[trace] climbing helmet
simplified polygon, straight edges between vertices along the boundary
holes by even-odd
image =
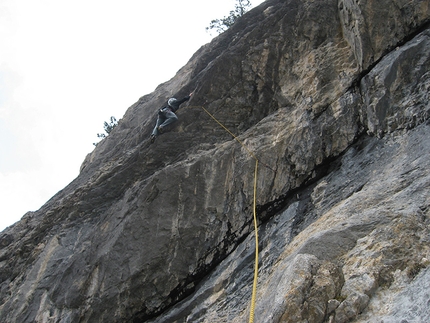
[[[168,105],[171,107],[173,107],[174,103],[178,100],[175,98],[170,98],[168,101]]]

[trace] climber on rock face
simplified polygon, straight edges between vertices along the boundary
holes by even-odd
[[[179,119],[175,113],[179,108],[181,104],[189,100],[193,93],[190,93],[189,96],[184,97],[183,99],[179,100],[175,98],[170,98],[168,101],[167,106],[165,106],[158,111],[158,117],[153,131],[151,135],[151,142],[153,143],[158,135],[163,133],[165,127],[172,123],[177,121]]]

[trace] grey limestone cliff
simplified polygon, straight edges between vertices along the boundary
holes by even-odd
[[[80,175],[36,212],[29,212],[19,222],[0,233],[0,321],[9,323],[46,322],[244,322],[248,321],[253,276],[255,235],[252,220],[254,162],[248,150],[260,159],[257,181],[257,207],[260,255],[255,322],[429,322],[430,196],[430,0],[320,0],[268,0],[242,17],[234,26],[200,49],[176,75],[130,107],[115,129],[83,162]],[[148,139],[158,110],[169,96],[182,96],[194,91],[193,97],[178,113],[179,121],[151,145]],[[202,106],[238,137],[247,150],[204,112]]]

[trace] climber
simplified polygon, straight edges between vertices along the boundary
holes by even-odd
[[[151,135],[151,143],[153,143],[158,135],[163,133],[166,126],[172,123],[177,121],[179,119],[175,113],[179,108],[181,104],[189,100],[193,93],[188,94],[190,95],[178,101],[176,98],[170,98],[167,103],[167,106],[161,108],[158,112],[158,117],[153,131]]]

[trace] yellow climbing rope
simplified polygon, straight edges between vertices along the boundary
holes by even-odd
[[[202,106],[200,107],[216,122],[230,134],[235,140],[239,142],[243,148],[245,148],[252,157],[256,160],[258,160],[257,158],[252,151],[249,150],[236,136],[220,122],[208,111]]]
[[[254,185],[254,190],[253,213],[255,234],[255,253],[254,276],[252,293],[250,310],[249,323],[254,323],[254,317],[256,297],[257,286],[258,274],[258,264],[259,260],[258,243],[258,232],[256,210],[257,186],[258,164],[259,161],[252,151],[249,150],[237,137],[220,122],[208,111],[202,106],[200,107],[215,121],[224,129],[231,135],[232,135],[234,139],[240,143],[242,147],[246,149],[251,156],[255,159],[256,163],[255,162]]]
[[[255,237],[255,256],[254,275],[253,288],[252,292],[251,305],[249,321],[249,323],[253,323],[254,321],[254,316],[256,296],[257,285],[258,273],[259,252],[258,247],[258,229],[257,225],[256,206],[257,189],[258,159],[254,159],[256,160],[255,168],[254,181],[254,192],[253,215],[254,219]]]

